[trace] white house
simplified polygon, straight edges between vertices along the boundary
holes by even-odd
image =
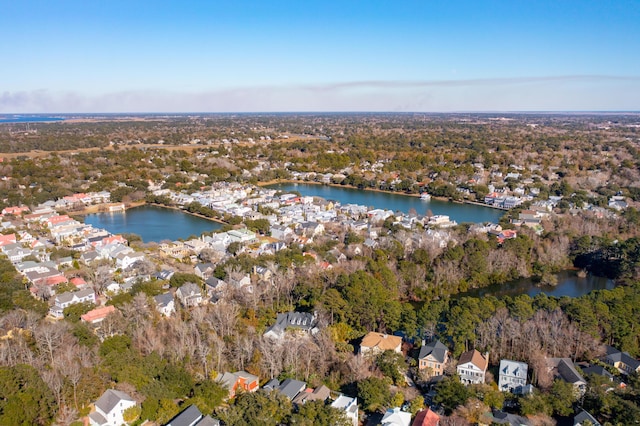
[[[499,370],[499,381],[498,385],[500,391],[520,392],[520,394],[527,383],[527,376],[528,366],[526,363],[508,360],[501,360]]]
[[[50,314],[56,318],[63,318],[63,312],[65,308],[74,304],[87,302],[91,303],[95,303],[95,292],[91,289],[86,289],[74,292],[67,292],[57,295],[54,300],[54,305],[50,309]]]
[[[405,412],[396,407],[392,409],[391,408],[386,411],[382,419],[381,424],[383,426],[410,426],[411,422],[411,413]]]
[[[188,307],[197,306],[201,304],[203,300],[203,296],[202,291],[197,284],[188,282],[183,285],[176,291],[176,295],[180,300],[184,307]]]
[[[485,375],[488,365],[488,354],[482,355],[477,349],[463,353],[460,357],[457,369],[457,373],[460,377],[461,382],[464,384],[482,384],[485,380]]]
[[[175,302],[172,293],[165,293],[163,294],[157,295],[153,298],[156,303],[156,308],[158,312],[167,317],[171,316],[175,311]]]
[[[123,418],[123,414],[125,410],[136,405],[135,400],[125,393],[117,390],[109,389],[95,402],[95,411],[89,415],[89,421],[91,426],[119,426],[126,424]]]
[[[358,415],[358,404],[356,396],[352,398],[344,395],[340,395],[336,400],[331,403],[331,407],[344,411],[349,419],[351,420],[354,426],[358,426],[359,422]]]

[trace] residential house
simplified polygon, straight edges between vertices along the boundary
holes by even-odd
[[[115,258],[117,267],[123,269],[123,270],[129,268],[137,262],[146,260],[143,253],[138,253],[134,251],[130,251],[125,253],[123,252],[119,253]]]
[[[82,321],[92,324],[97,324],[103,321],[107,316],[116,311],[116,308],[111,305],[109,306],[103,306],[92,310],[81,316]]]
[[[170,293],[166,293],[154,296],[154,300],[156,304],[156,308],[159,313],[167,317],[171,316],[175,311],[175,304],[173,295]]]
[[[136,402],[127,394],[121,391],[109,389],[95,402],[95,411],[89,415],[89,424],[93,426],[120,426],[126,423],[123,418],[124,411],[129,408],[136,406]]]
[[[381,421],[381,426],[410,426],[411,422],[411,413],[405,412],[400,410],[397,406],[396,408],[389,408],[385,413]]]
[[[396,352],[401,353],[402,338],[398,336],[394,336],[376,332],[371,332],[363,337],[360,347],[360,353],[363,354],[376,355],[387,350],[392,350]]]
[[[234,398],[240,388],[243,392],[254,392],[258,390],[259,386],[259,377],[243,371],[238,371],[240,372],[232,373],[226,372],[215,379],[229,391],[229,398]]]
[[[547,365],[554,378],[562,380],[573,385],[575,389],[578,393],[583,394],[586,390],[586,382],[579,372],[576,369],[570,358],[547,358]]]
[[[586,425],[595,426],[601,426],[601,423],[596,420],[591,414],[584,410],[583,410],[575,416],[573,422],[573,426],[588,426]]]
[[[483,355],[478,351],[474,349],[463,353],[460,357],[457,367],[457,373],[460,377],[461,382],[464,384],[482,384],[485,380],[485,376],[488,365],[488,354]]]
[[[499,379],[498,386],[500,391],[507,391],[515,393],[522,393],[523,390],[527,383],[527,376],[528,366],[526,363],[508,360],[501,360],[499,370]]]
[[[628,375],[634,372],[640,372],[640,361],[632,357],[629,353],[621,351],[611,346],[606,346],[606,354],[603,360],[606,363],[618,369],[623,375]]]
[[[220,421],[208,415],[204,416],[197,407],[196,405],[191,405],[182,411],[169,421],[165,426],[220,426]]]
[[[299,393],[304,391],[306,387],[306,383],[298,380],[292,379],[287,379],[280,383],[277,379],[273,379],[264,386],[264,389],[277,391],[285,396],[290,400],[293,400]]]
[[[351,420],[354,426],[359,426],[359,414],[357,398],[355,397],[349,397],[341,394],[338,398],[331,403],[331,407],[344,411],[349,419]]]
[[[440,416],[428,408],[425,410],[423,410],[417,413],[415,418],[411,426],[439,426]]]
[[[271,237],[275,238],[279,240],[284,240],[290,238],[294,233],[292,229],[286,226],[276,225],[272,225],[270,228]]]
[[[326,401],[330,396],[331,391],[327,386],[322,385],[314,389],[308,388],[301,392],[294,398],[292,402],[298,405],[303,404],[307,402],[314,401]]]
[[[62,318],[64,309],[69,306],[80,303],[95,303],[96,301],[95,294],[93,290],[89,288],[83,290],[72,292],[67,292],[56,295],[53,306],[50,309],[50,314],[56,318]]]
[[[490,415],[486,415],[483,419],[488,424],[502,424],[512,426],[533,426],[534,423],[532,421],[525,417],[495,409],[493,409]]]
[[[418,358],[418,364],[419,370],[427,370],[429,376],[439,376],[444,374],[444,369],[449,357],[449,353],[448,348],[438,339],[435,340],[423,345],[420,350]]]
[[[203,301],[203,296],[201,288],[197,284],[188,282],[183,285],[176,291],[176,295],[179,299],[184,307],[188,307],[199,306]]]
[[[303,312],[290,312],[286,313],[282,313],[278,314],[275,324],[268,328],[264,335],[267,337],[279,339],[284,337],[287,328],[290,328],[303,331],[304,333],[314,334],[318,332],[317,323],[317,317],[315,313],[314,314]]]
[[[199,277],[204,280],[206,280],[211,277],[212,277],[216,267],[217,266],[213,263],[199,263],[201,264],[197,264],[194,268],[195,275]]]

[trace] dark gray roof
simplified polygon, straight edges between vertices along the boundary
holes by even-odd
[[[633,370],[637,370],[640,366],[640,361],[639,361],[626,352],[622,352],[615,348],[610,346],[606,346],[606,358],[612,362],[621,362],[625,364]]]
[[[554,369],[554,376],[559,378],[569,383],[573,384],[586,383],[584,379],[576,369],[573,363],[570,358],[549,358],[549,361]]]
[[[267,330],[267,332],[271,331],[280,334],[284,332],[287,327],[292,327],[310,331],[316,327],[317,319],[315,315],[307,312],[290,312],[286,313],[281,313],[277,315],[276,323]]]
[[[95,406],[101,409],[105,413],[110,413],[117,405],[121,400],[134,401],[129,395],[123,392],[117,390],[111,389],[106,390],[102,396],[96,401]]]
[[[613,375],[602,366],[598,365],[592,365],[590,366],[582,369],[583,373],[586,374],[593,374],[600,375],[606,377],[610,379],[613,379]]]
[[[154,296],[154,299],[156,303],[159,307],[164,307],[168,305],[169,303],[173,301],[173,295],[170,293],[165,293],[158,295]]]
[[[278,391],[287,397],[288,399],[293,400],[298,393],[303,391],[306,387],[306,383],[298,380],[292,379],[287,379],[282,382],[278,388]]]
[[[280,385],[280,383],[278,379],[276,378],[272,378],[268,383],[263,386],[263,389],[268,390],[273,390],[277,389]]]
[[[574,423],[573,421],[574,426],[579,424],[583,424],[585,421],[589,421],[593,426],[601,426],[601,425],[592,415],[587,412],[583,410],[579,413],[579,414],[574,417]]]
[[[204,272],[208,269],[213,269],[217,266],[213,263],[200,263],[195,266],[195,269],[200,270],[198,271]]]
[[[502,411],[498,410],[493,410],[492,415],[493,418],[491,419],[493,423],[501,424],[505,424],[514,426],[529,425],[533,425],[527,418],[513,414],[506,413]]]
[[[428,355],[432,355],[439,363],[444,363],[448,349],[440,340],[435,340],[423,346],[420,350],[418,359],[422,359],[428,356]]]
[[[194,405],[190,405],[190,406],[178,414],[164,426],[192,426],[196,425],[199,420],[202,419],[203,415],[198,408]]]

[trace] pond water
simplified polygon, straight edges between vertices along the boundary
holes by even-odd
[[[315,196],[330,200],[338,201],[343,204],[354,204],[406,213],[413,209],[420,215],[426,215],[429,210],[435,215],[446,215],[459,223],[467,222],[478,223],[490,222],[497,223],[504,213],[504,211],[476,205],[456,203],[434,199],[427,201],[422,200],[418,197],[382,192],[355,189],[346,187],[310,184],[283,183],[268,186],[268,188],[275,189],[285,192],[297,191],[304,196]]]
[[[456,295],[457,298],[466,296],[475,297],[479,297],[494,296],[498,298],[506,296],[516,296],[522,294],[527,294],[532,297],[540,293],[544,293],[549,296],[560,297],[564,296],[573,297],[578,297],[586,294],[594,290],[611,289],[615,288],[615,282],[608,278],[589,275],[583,278],[577,276],[577,271],[568,270],[555,274],[558,280],[558,284],[554,286],[541,286],[531,278],[521,279],[503,284],[498,284],[478,289],[474,289]]]
[[[126,212],[106,213],[93,214],[85,216],[84,222],[98,228],[105,229],[114,234],[130,233],[139,235],[144,242],[159,242],[167,240],[187,239],[191,236],[199,236],[204,233],[219,229],[223,226],[216,222],[194,216],[178,210],[171,209],[154,206],[142,206],[127,210]]]

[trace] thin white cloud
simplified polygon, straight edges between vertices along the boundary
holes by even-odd
[[[640,76],[578,75],[561,76],[451,80],[393,81],[357,81],[295,86],[256,86],[202,91],[198,93],[163,90],[122,91],[97,95],[86,95],[74,92],[57,92],[45,90],[0,92],[0,113],[142,112],[220,112],[321,111],[442,111],[471,110],[475,111],[516,110],[640,110]]]

